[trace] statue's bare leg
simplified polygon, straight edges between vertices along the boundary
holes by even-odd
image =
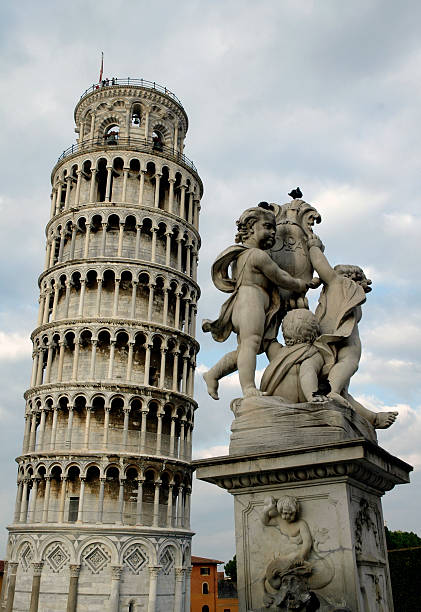
[[[219,379],[220,379],[228,375],[237,370],[237,350],[226,354],[210,369],[203,376],[207,386],[207,390],[209,394],[213,399],[217,400],[219,399],[218,392]]]
[[[346,392],[345,396],[354,410],[372,424],[374,428],[379,429],[385,429],[391,426],[395,421],[398,415],[398,411],[385,411],[377,413],[370,410],[365,407],[356,400],[350,394]]]

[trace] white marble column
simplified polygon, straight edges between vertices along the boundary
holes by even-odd
[[[96,317],[100,317],[101,301],[103,280],[100,276],[97,280],[97,286],[96,307]]]
[[[141,417],[141,426],[140,447],[140,453],[144,453],[145,449],[146,441],[146,428],[147,422],[148,410],[149,409],[145,408],[141,410],[142,419]]]
[[[86,229],[84,247],[83,258],[87,259],[89,255],[89,244],[90,240],[91,226],[89,222],[86,227]]]
[[[97,524],[101,524],[102,522],[103,515],[104,495],[106,478],[104,477],[100,477],[100,486],[98,502]]]
[[[57,308],[60,291],[60,285],[58,280],[55,284],[54,289],[54,294],[52,310],[51,317],[51,321],[55,321],[56,320]]]
[[[184,612],[190,612],[191,589],[191,580],[192,566],[186,568],[185,583],[185,605]]]
[[[17,491],[15,505],[14,519],[13,522],[18,524],[19,520],[21,511],[22,498],[23,488],[23,482],[18,480],[17,485]]]
[[[118,518],[116,522],[118,524],[123,524],[124,501],[124,484],[126,480],[125,478],[120,478],[119,481],[119,488],[118,509]]]
[[[128,358],[126,376],[126,381],[130,381],[132,376],[133,356],[134,345],[134,341],[129,341],[128,346]]]
[[[132,294],[131,299],[130,318],[135,320],[136,316],[136,303],[137,291],[138,281],[136,280],[132,280]]]
[[[19,522],[22,523],[26,523],[27,518],[28,506],[28,487],[29,481],[26,477],[23,481],[23,484],[22,499],[20,517]]]
[[[143,485],[144,479],[143,477],[139,477],[137,481],[138,483],[137,493],[136,514],[136,525],[142,525],[143,503]]]
[[[172,521],[173,513],[173,489],[174,485],[173,483],[169,483],[169,488],[168,497],[167,508],[166,527],[169,529],[173,527]]]
[[[104,419],[103,440],[103,448],[106,450],[108,446],[108,432],[109,426],[110,410],[111,410],[110,406],[105,406],[104,411]]]
[[[146,171],[141,169],[140,172],[139,182],[139,186],[138,205],[141,207],[143,204],[144,189],[145,177]]]
[[[67,476],[61,476],[61,482],[60,499],[58,516],[58,520],[59,524],[64,522],[64,515],[65,503],[67,487]]]
[[[169,212],[173,214],[174,202],[174,190],[175,178],[170,178],[168,179],[169,183]]]
[[[38,490],[39,478],[33,476],[32,481],[32,485],[30,499],[30,505],[29,509],[27,523],[35,523],[35,517],[37,497]]]
[[[92,168],[94,169],[91,169],[91,182],[90,187],[89,202],[92,203],[96,201],[96,188],[97,184],[96,179],[96,175],[97,171],[96,168]]]
[[[87,449],[89,448],[90,426],[91,422],[92,406],[87,405],[86,408],[85,428],[84,435],[84,448]]]
[[[183,612],[182,607],[183,600],[182,597],[182,592],[184,580],[184,575],[185,571],[184,568],[176,567],[175,570],[175,585],[174,608],[174,612]]]
[[[118,315],[119,295],[121,278],[115,278],[114,291],[113,305],[112,312],[112,316],[115,317]]]
[[[156,258],[156,249],[157,237],[158,227],[153,225],[152,230],[151,252],[151,262],[155,264]]]
[[[70,297],[71,285],[71,281],[66,279],[65,283],[66,289],[65,295],[64,312],[64,318],[68,318],[69,313]]]
[[[157,582],[159,571],[161,570],[161,566],[149,566],[149,590],[148,605],[147,612],[157,612]]]
[[[159,386],[161,389],[164,388],[165,384],[166,358],[167,348],[161,348],[161,356],[160,371],[159,382]]]
[[[118,257],[122,257],[123,242],[124,234],[124,223],[120,222],[119,227],[119,231],[118,250],[117,255]]]
[[[179,351],[174,351],[172,352],[173,356],[173,373],[172,390],[174,391],[178,391],[178,363]]]
[[[37,450],[41,449],[43,448],[44,436],[45,426],[46,414],[46,410],[47,409],[43,408],[41,410],[41,414],[40,421],[38,438],[37,445]]]
[[[155,286],[152,282],[148,285],[149,287],[149,295],[148,306],[147,321],[151,321],[152,319],[153,308],[154,294]]]
[[[79,318],[83,316],[84,303],[86,286],[86,282],[85,278],[80,280],[81,285],[80,294],[79,300],[78,315]]]
[[[159,523],[159,503],[160,489],[162,482],[159,478],[155,482],[154,500],[153,515],[153,521],[152,526],[154,527],[158,527]]]
[[[154,206],[155,208],[159,208],[159,196],[160,186],[160,182],[162,175],[161,173],[155,173],[155,185],[154,202]]]
[[[109,366],[108,368],[107,379],[112,379],[113,377],[114,360],[115,352],[116,340],[112,339],[110,342]]]
[[[149,385],[150,360],[151,355],[151,351],[152,345],[148,343],[148,344],[145,345],[145,351],[144,380],[143,384],[146,386]]]
[[[128,167],[123,167],[123,183],[121,200],[123,203],[126,202],[127,182],[130,168]]]
[[[107,166],[107,176],[106,187],[105,198],[105,202],[110,202],[111,198],[111,188],[112,170],[112,166]]]
[[[100,252],[100,256],[103,257],[105,256],[106,247],[106,243],[107,227],[108,223],[106,222],[102,222],[101,224],[102,228],[101,243]]]
[[[43,524],[48,522],[49,504],[50,497],[51,483],[51,476],[45,476],[45,487],[44,502],[42,516],[42,520]]]
[[[72,230],[70,247],[69,260],[73,260],[75,255],[76,238],[77,228],[75,223],[73,223],[72,226]]]
[[[78,208],[80,201],[80,193],[82,176],[83,172],[82,170],[78,170],[77,173],[77,182],[76,186],[75,199],[74,206]]]
[[[111,566],[111,579],[110,596],[107,610],[110,612],[118,612],[121,610],[120,605],[120,581],[122,574],[124,568],[120,565]]]
[[[177,420],[178,420],[176,416],[172,416],[171,419],[170,441],[170,454],[172,457],[176,457],[176,451],[175,447],[176,439],[175,432],[176,424]]]
[[[135,249],[135,253],[134,258],[136,259],[140,259],[140,247],[141,231],[142,225],[137,223],[136,228],[136,236]]]
[[[96,353],[98,340],[93,338],[91,341],[91,359],[90,368],[89,379],[94,381],[95,375],[96,357]]]
[[[72,435],[73,425],[74,408],[72,404],[69,404],[68,409],[68,420],[66,434],[66,439],[65,444],[67,448],[71,448]]]
[[[53,409],[53,416],[51,433],[50,444],[50,450],[54,450],[55,448],[56,438],[57,428],[58,410],[58,406],[54,406]]]
[[[123,435],[122,450],[125,451],[127,450],[128,439],[129,421],[130,411],[130,407],[127,407],[123,408],[124,415],[123,430]]]
[[[77,523],[83,523],[83,512],[84,500],[85,484],[86,478],[84,477],[80,477],[80,482],[79,501],[78,508]]]
[[[180,185],[181,194],[180,195],[180,215],[179,215],[183,220],[185,217],[185,196],[187,188],[187,185]]]

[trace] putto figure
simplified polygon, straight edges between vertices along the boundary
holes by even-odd
[[[235,239],[237,244],[229,247],[218,256],[212,268],[212,276],[215,286],[222,291],[233,294],[223,305],[219,317],[214,321],[204,320],[202,327],[205,332],[211,332],[214,339],[219,342],[225,341],[232,331],[237,334],[238,348],[222,357],[204,376],[210,396],[218,400],[218,380],[238,369],[241,387],[244,397],[260,395],[255,383],[256,356],[265,351],[270,361],[282,347],[276,340],[278,328],[276,315],[280,307],[279,286],[302,295],[312,284],[292,277],[289,273],[279,268],[267,252],[275,243],[276,224],[274,212],[260,207],[253,207],[244,211],[237,222],[238,232]],[[232,277],[228,276],[230,265],[232,269]]]
[[[367,279],[362,269],[354,265],[338,265],[333,268],[329,263],[323,252],[323,245],[317,236],[309,239],[308,243],[311,262],[323,283],[323,288],[315,314],[319,323],[321,336],[318,341],[319,345],[324,345],[330,349],[324,353],[324,370],[327,374],[330,390],[328,397],[343,405],[353,408],[376,428],[386,428],[393,424],[398,414],[396,411],[373,413],[360,404],[349,394],[348,389],[351,378],[358,368],[361,355],[361,342],[358,329],[358,325],[362,316],[362,305],[366,300],[366,294],[371,291],[371,280]]]

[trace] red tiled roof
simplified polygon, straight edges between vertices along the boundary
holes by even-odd
[[[192,556],[191,559],[192,564],[196,565],[199,564],[209,564],[207,565],[216,564],[221,564],[225,562],[219,560],[202,557],[196,556]]]

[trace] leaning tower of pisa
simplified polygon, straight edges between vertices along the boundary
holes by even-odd
[[[197,255],[200,244],[198,228],[202,183],[193,163],[182,153],[189,120],[180,101],[168,89],[141,79],[115,79],[90,88],[81,96],[74,113],[77,143],[62,153],[52,172],[51,214],[46,229],[47,244],[44,270],[39,278],[40,294],[38,323],[33,333],[33,365],[30,386],[26,392],[25,431],[22,451],[18,463],[17,495],[13,524],[9,526],[7,573],[1,600],[5,611],[40,612],[110,611],[189,612],[190,542],[191,447],[194,413],[193,387],[196,353],[195,320],[199,288],[196,282]]]

